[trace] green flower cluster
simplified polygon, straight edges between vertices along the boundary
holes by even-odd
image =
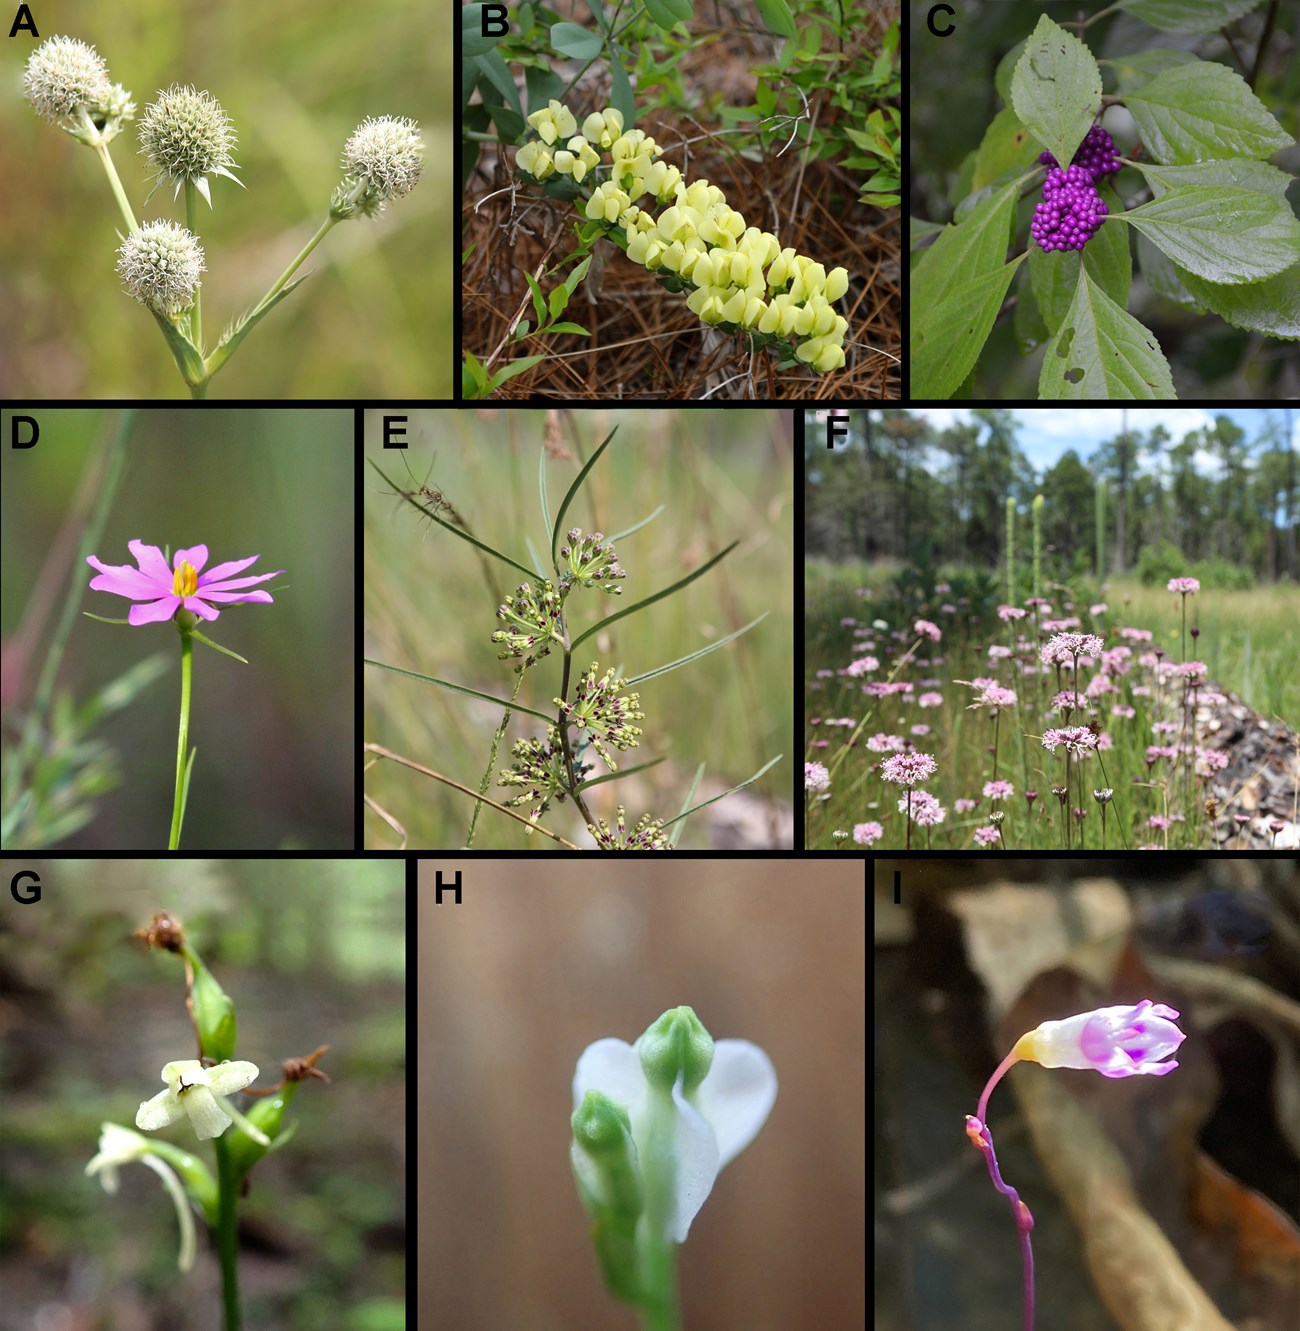
[[[587,218],[605,223],[629,255],[673,290],[689,290],[688,305],[704,323],[732,332],[747,331],[755,345],[792,347],[797,358],[823,373],[844,366],[843,340],[848,321],[831,307],[848,291],[848,273],[842,266],[827,272],[822,264],[781,245],[776,236],[747,224],[742,214],[729,206],[722,190],[703,179],[687,183],[678,168],[660,160],[664,151],[640,129],[624,130],[622,113],[612,108],[588,116],[580,129],[568,107],[555,100],[527,118],[539,137],[517,150],[516,164],[539,182],[555,175],[568,175],[578,184],[602,165],[602,152],[609,153],[609,178],[594,185],[582,208]],[[649,195],[663,208],[657,215],[635,202]]]

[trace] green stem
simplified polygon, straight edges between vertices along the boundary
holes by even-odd
[[[189,633],[182,631],[182,660],[181,703],[174,802],[168,850],[177,850],[184,812],[187,778],[188,735],[191,694],[192,654],[192,639]]]
[[[94,146],[104,168],[117,203],[130,233],[136,232],[139,228],[111,158],[107,144],[98,141]]]
[[[222,1135],[214,1139],[218,1167],[218,1205],[217,1238],[222,1277],[222,1291],[225,1331],[239,1331],[241,1323],[238,1288],[237,1257],[238,1238],[236,1208],[237,1204],[238,1182],[229,1150]]]
[[[198,234],[198,218],[197,214],[198,192],[192,178],[186,177],[184,185],[186,210],[186,227],[197,240]],[[201,313],[201,282],[195,286],[194,301],[189,315],[190,329],[190,339],[202,356]],[[193,386],[191,390],[193,396],[201,396]],[[200,386],[205,390],[207,385]]]
[[[642,1331],[681,1331],[676,1274],[676,1248],[672,1243],[663,1244],[653,1241],[642,1241],[641,1246],[641,1269],[645,1288],[651,1300],[642,1310]]]

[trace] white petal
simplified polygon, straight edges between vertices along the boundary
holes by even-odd
[[[147,1130],[155,1130],[177,1121],[184,1113],[184,1107],[172,1091],[168,1088],[139,1106],[135,1121],[137,1127]]]
[[[191,1124],[200,1140],[217,1137],[230,1125],[231,1119],[221,1107],[207,1087],[195,1085],[185,1092],[183,1098],[183,1109],[188,1113]]]
[[[666,1224],[667,1238],[679,1244],[685,1241],[691,1224],[711,1192],[720,1167],[719,1146],[713,1129],[680,1092],[681,1078],[673,1092],[675,1119],[673,1136],[676,1167],[673,1207]]]
[[[574,1109],[579,1106],[588,1090],[598,1090],[612,1101],[625,1107],[634,1123],[645,1101],[647,1086],[636,1048],[614,1037],[595,1042],[586,1049],[578,1060],[573,1081]]]
[[[756,1135],[766,1120],[776,1098],[777,1078],[771,1061],[762,1049],[748,1041],[724,1040],[717,1042],[712,1067],[692,1098],[716,1134],[720,1156],[719,1168],[732,1160]]]
[[[245,1061],[235,1061],[218,1064],[207,1071],[206,1083],[216,1095],[228,1095],[251,1084],[259,1074],[259,1069],[253,1063]]]

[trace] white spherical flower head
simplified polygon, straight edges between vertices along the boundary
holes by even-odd
[[[145,224],[127,237],[119,249],[117,268],[131,297],[170,318],[192,306],[201,275],[205,267],[203,250],[192,233],[183,227],[167,221],[156,221]]]
[[[211,206],[207,175],[222,175],[242,185],[229,169],[235,165],[232,154],[237,139],[232,124],[218,101],[207,92],[188,87],[174,85],[159,94],[157,100],[147,108],[140,122],[141,153],[153,164],[159,186],[165,181],[173,182],[177,194],[182,184],[192,182]]]
[[[594,1091],[626,1112],[635,1148],[634,1161],[645,1200],[645,1218],[662,1241],[684,1242],[693,1220],[710,1193],[719,1171],[755,1138],[774,1104],[778,1084],[772,1063],[762,1049],[744,1040],[713,1041],[689,1006],[667,1010],[633,1046],[614,1038],[599,1040],[587,1048],[578,1061],[573,1082],[575,1112]],[[572,1146],[574,1170],[580,1184],[591,1167],[576,1139]]]
[[[342,164],[348,175],[365,184],[381,203],[409,194],[418,181],[422,168],[424,147],[416,122],[404,117],[385,116],[366,119],[354,132],[345,145]]]
[[[54,123],[73,120],[82,105],[91,111],[104,105],[113,93],[105,62],[93,46],[69,37],[53,36],[41,43],[29,58],[24,75],[24,92],[39,115]]]
[[[223,1098],[249,1085],[258,1076],[258,1068],[249,1061],[224,1062],[207,1069],[197,1060],[183,1060],[166,1064],[161,1075],[167,1089],[140,1105],[136,1118],[136,1126],[146,1130],[155,1130],[187,1117],[200,1140],[221,1136],[234,1120],[250,1136],[264,1146],[269,1140]]]

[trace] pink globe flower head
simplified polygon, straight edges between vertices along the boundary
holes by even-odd
[[[1176,1052],[1186,1036],[1174,1023],[1179,1011],[1145,999],[1136,1005],[1123,1005],[1101,1008],[1056,1021],[1046,1021],[1020,1038],[1012,1051],[1020,1058],[1051,1068],[1063,1067],[1094,1070],[1112,1079],[1137,1075],[1166,1075],[1177,1067],[1177,1060],[1161,1061]]]
[[[224,605],[245,602],[272,603],[270,592],[242,590],[282,574],[284,570],[242,578],[232,577],[257,561],[259,555],[214,566],[205,573],[209,553],[205,544],[176,551],[170,568],[161,550],[136,539],[128,543],[138,567],[106,565],[93,555],[86,561],[100,573],[90,581],[91,589],[109,592],[143,604],[131,606],[128,618],[132,627],[170,619],[182,608],[207,621],[216,620],[220,611],[209,601]]]
[[[1193,594],[1198,593],[1200,589],[1199,581],[1192,577],[1171,578],[1167,585],[1167,590],[1172,593]]]
[[[936,760],[930,755],[918,753],[896,754],[884,761],[881,766],[881,774],[884,780],[911,787],[933,776],[937,770]]]

